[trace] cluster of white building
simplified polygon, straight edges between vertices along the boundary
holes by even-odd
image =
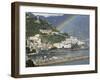
[[[29,47],[30,49],[31,52],[33,49],[36,49],[36,51],[40,50],[44,50],[52,48],[52,45],[44,43],[42,43],[40,36],[40,34],[36,34],[35,36],[32,36],[27,39],[27,42],[26,47]]]
[[[80,46],[84,45],[86,43],[82,41],[81,41],[76,38],[71,36],[70,38],[66,38],[65,40],[60,42],[61,43],[54,43],[54,46],[58,48],[71,48],[72,46],[72,44],[76,44]]]
[[[65,40],[58,43],[51,44],[49,43],[42,43],[41,40],[40,34],[36,34],[35,36],[32,36],[27,39],[27,45],[26,46],[30,48],[30,50],[31,52],[34,48],[36,51],[41,50],[46,50],[50,49],[54,47],[59,48],[71,48],[72,46],[72,44],[76,44],[76,42],[79,46],[83,47],[85,46],[81,46],[85,44],[85,42],[81,41],[76,38],[71,36],[70,38],[66,38]]]

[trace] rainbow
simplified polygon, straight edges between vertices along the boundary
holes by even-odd
[[[61,30],[67,25],[75,18],[77,17],[74,15],[72,16],[71,16],[68,18],[63,22],[57,26],[57,30]]]

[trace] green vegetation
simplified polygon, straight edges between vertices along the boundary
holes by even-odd
[[[69,38],[70,37],[68,33],[63,33],[61,34]]]
[[[38,30],[43,29],[47,29],[45,30],[52,29],[53,31],[53,27],[50,25],[52,24],[50,24],[45,20],[39,19],[39,23],[36,22],[37,19],[36,16],[35,16],[31,13],[26,13],[26,37],[33,36],[36,34],[39,34],[41,32]]]
[[[51,44],[60,42],[66,39],[64,38],[66,37],[59,35],[55,34],[51,35],[50,34],[48,35],[43,35],[41,36],[42,42],[47,43],[51,43]]]
[[[50,24],[47,20],[40,18],[39,17],[39,22],[37,22],[37,17],[31,13],[29,12],[27,13],[26,14],[26,38],[32,36],[37,35],[35,34],[40,34],[41,35],[41,39],[43,43],[50,43],[51,44],[60,42],[64,40],[65,40],[66,37],[68,37],[70,36],[66,33],[60,33],[56,28],[51,25],[53,24]],[[60,34],[49,34],[40,32],[40,29],[47,30],[52,30],[52,32],[57,32]]]

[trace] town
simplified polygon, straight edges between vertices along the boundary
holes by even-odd
[[[47,43],[43,43],[41,37],[41,35],[39,34],[34,35],[36,36],[31,36],[25,41],[27,41],[26,44],[27,50],[26,48],[27,54],[27,60],[26,62],[30,60],[30,61],[35,63],[32,63],[36,66],[40,66],[51,65],[59,63],[67,62],[77,60],[75,61],[79,60],[88,59],[89,57],[90,56],[85,56],[80,54],[72,55],[74,54],[60,55],[65,52],[62,50],[64,49],[66,50],[65,53],[67,50],[71,50],[78,51],[76,50],[86,49],[85,42],[82,41],[77,39],[76,37],[70,36],[68,39],[68,36],[63,35],[61,36],[65,36],[66,37],[65,40],[62,41],[58,43],[52,43],[54,44]],[[53,35],[55,34],[60,35],[59,32],[53,32],[50,30],[40,30],[40,31],[42,34]],[[28,62],[28,65],[29,65],[30,62]],[[59,56],[58,53],[60,53],[60,54]],[[32,67],[30,66],[28,66],[28,67]],[[33,57],[34,55],[34,59]],[[33,64],[32,66],[33,67]]]
[[[40,32],[44,34],[49,34],[54,35],[55,34],[60,35],[66,37],[65,40],[60,42],[51,44],[49,43],[42,43],[41,36],[40,34],[36,34],[35,36],[31,36],[27,38],[26,42],[26,46],[29,50],[31,53],[33,50],[34,54],[39,52],[39,50],[48,50],[54,48],[60,48],[73,49],[84,49],[85,47],[85,42],[82,41],[77,39],[76,37],[71,36],[68,38],[67,36],[59,34],[59,32],[52,32],[52,30],[46,30],[40,29]]]

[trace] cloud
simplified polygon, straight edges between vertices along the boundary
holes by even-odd
[[[47,17],[54,16],[63,16],[65,14],[59,14],[47,13],[33,13],[31,14],[38,16],[36,15],[41,16]]]

